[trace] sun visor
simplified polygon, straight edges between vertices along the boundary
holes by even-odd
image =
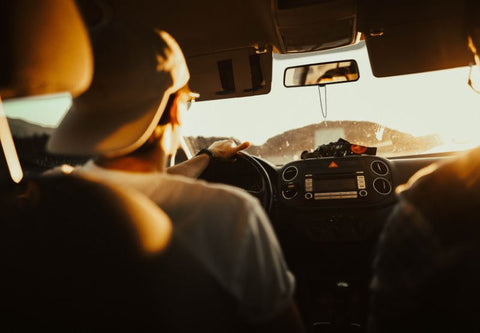
[[[469,65],[474,59],[468,48],[468,32],[466,20],[466,4],[462,1],[449,2],[427,1],[423,2],[411,1],[389,3],[387,7],[382,1],[367,1],[363,11],[361,31],[364,33],[373,74],[377,77],[384,77],[445,69]]]
[[[200,93],[200,100],[210,100],[226,98],[241,97],[265,94],[270,93],[272,74],[272,51],[271,47],[261,48],[249,47],[187,58],[191,74],[190,85],[193,90]]]

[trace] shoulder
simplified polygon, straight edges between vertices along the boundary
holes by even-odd
[[[261,208],[259,201],[244,190],[239,188],[228,185],[216,183],[209,183],[205,181],[176,175],[164,175],[162,178],[162,185],[173,189],[182,191],[187,197],[195,197],[195,199],[204,204],[210,200],[213,204],[221,203],[228,206],[232,209],[254,209]]]
[[[472,259],[480,254],[479,236],[480,202],[480,149],[477,148],[435,167],[420,171],[409,183],[406,190],[400,194],[399,200],[383,230],[378,246],[373,271],[371,313],[371,324],[389,331],[407,331],[413,329],[407,325],[415,324],[418,329],[422,323],[432,328],[436,318],[443,316],[447,311],[450,316],[454,311],[449,305],[458,303],[458,297],[453,300],[447,298],[451,295],[457,295],[458,278],[478,280],[478,274],[471,274],[479,271],[477,261]],[[448,326],[446,321],[441,323],[443,328]],[[464,300],[461,304],[468,304],[468,300]],[[410,318],[409,324],[405,321],[406,317]]]
[[[212,236],[223,235],[227,238],[237,237],[243,240],[251,234],[255,234],[255,230],[270,224],[269,219],[257,199],[244,190],[223,184],[214,184],[181,176],[163,175],[156,185],[155,189],[150,189],[148,196],[168,213],[176,223],[183,228],[196,228],[200,226],[203,234]]]
[[[435,236],[441,239],[448,239],[450,244],[454,236],[458,237],[454,241],[465,242],[467,235],[480,234],[480,226],[477,222],[480,218],[480,211],[478,207],[480,203],[480,155],[480,147],[471,151],[464,153],[449,161],[439,165],[415,180],[408,189],[400,194],[401,199],[415,209],[423,218],[423,225],[428,227]]]
[[[405,191],[405,197],[412,201],[420,201],[422,195],[427,193],[438,197],[451,199],[463,195],[467,192],[474,190],[480,186],[480,147],[473,150],[460,154],[452,159],[449,159],[444,162],[436,163],[419,170],[416,174],[415,173],[404,187]]]

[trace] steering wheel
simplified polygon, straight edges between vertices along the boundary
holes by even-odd
[[[255,197],[258,198],[261,204],[267,213],[271,210],[273,195],[272,183],[267,172],[260,162],[253,156],[245,152],[239,152],[232,161],[226,161],[218,159],[212,159],[207,169],[198,178],[211,182],[227,184],[242,188]],[[255,186],[250,186],[243,181],[251,175],[253,175]],[[246,175],[247,177],[241,177]]]

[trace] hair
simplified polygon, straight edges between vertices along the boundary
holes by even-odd
[[[169,96],[167,103],[160,119],[158,123],[159,126],[166,125],[171,122],[171,109],[176,96],[177,96],[177,91]]]
[[[187,83],[187,84],[169,96],[167,103],[160,119],[157,126],[163,126],[167,125],[172,122],[171,111],[175,98],[182,96],[186,96],[190,97],[193,94]],[[141,146],[134,151],[140,153],[149,151],[155,145],[155,141],[153,135]]]

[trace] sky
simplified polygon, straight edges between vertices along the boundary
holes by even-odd
[[[326,120],[359,120],[372,121],[399,130],[416,135],[436,133],[444,137],[446,141],[471,141],[480,144],[480,132],[477,127],[480,122],[480,96],[467,86],[469,67],[387,78],[375,78],[371,71],[365,46],[362,41],[359,45],[345,47],[337,51],[319,52],[307,55],[274,55],[272,86],[271,92],[267,95],[202,102],[196,102],[186,116],[183,135],[224,136],[231,136],[257,144],[261,144],[271,137],[288,130],[323,121],[318,88],[314,86],[307,87],[287,88],[283,86],[283,75],[285,67],[332,61],[355,59],[359,65],[360,79],[354,82],[329,85],[326,90],[327,98]],[[70,95],[60,95],[5,101],[4,106],[7,115],[47,126],[56,127],[71,104]],[[478,69],[474,74],[479,76]]]

